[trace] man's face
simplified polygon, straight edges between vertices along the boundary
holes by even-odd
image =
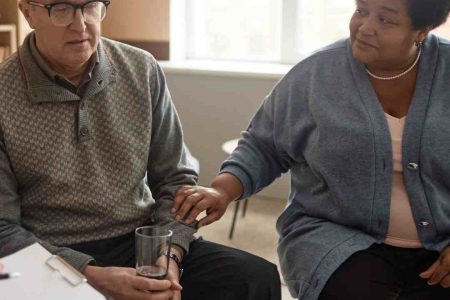
[[[95,24],[89,24],[85,23],[81,10],[77,10],[73,22],[66,26],[55,26],[49,16],[47,9],[40,7],[32,6],[26,2],[20,6],[22,11],[26,17],[31,27],[35,30],[36,44],[40,53],[48,62],[52,66],[56,66],[68,68],[79,66],[88,62],[93,53],[96,51],[100,36],[100,22]],[[88,0],[64,0],[68,3],[81,4],[88,2]],[[51,4],[56,0],[34,0],[34,2],[45,4]]]

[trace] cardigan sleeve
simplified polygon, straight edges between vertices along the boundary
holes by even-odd
[[[291,162],[289,156],[285,153],[277,140],[278,130],[284,130],[277,125],[277,109],[278,101],[283,101],[284,95],[284,90],[278,85],[265,99],[262,105],[252,119],[246,131],[244,131],[236,149],[228,159],[221,166],[221,173],[231,173],[239,178],[244,187],[244,192],[241,199],[256,193],[271,183],[278,177],[289,170]]]

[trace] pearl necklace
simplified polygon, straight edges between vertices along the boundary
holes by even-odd
[[[378,76],[370,72],[366,66],[366,72],[372,77],[379,80],[391,80],[399,78],[405,75],[411,71],[417,64],[420,58],[422,50],[422,47],[419,47],[418,55],[417,56],[414,62],[408,69],[401,73],[397,75],[388,77],[384,77]]]

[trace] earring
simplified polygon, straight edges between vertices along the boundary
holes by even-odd
[[[419,48],[420,47],[422,46],[422,41],[416,41],[415,44],[415,46]]]

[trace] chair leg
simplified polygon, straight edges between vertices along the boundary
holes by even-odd
[[[247,198],[242,201],[244,201],[244,205],[242,213],[242,217],[245,217],[248,204],[249,199]]]
[[[240,204],[240,201],[236,201],[235,209],[232,222],[230,231],[229,235],[229,239],[232,239],[234,233],[235,225],[239,208]]]

